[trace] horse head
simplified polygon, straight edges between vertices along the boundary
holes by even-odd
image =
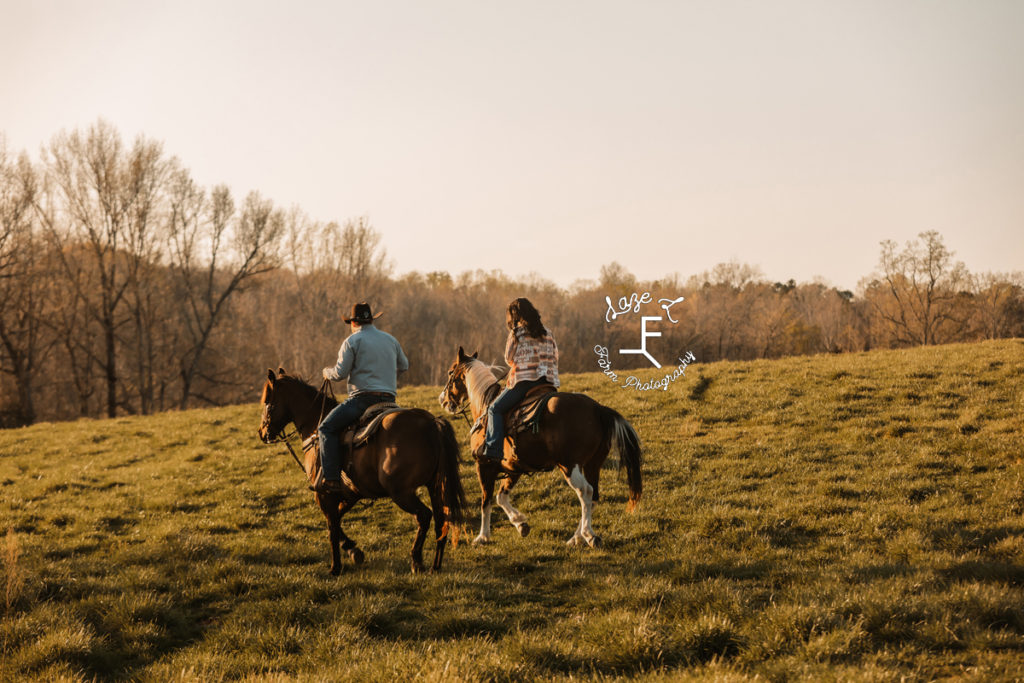
[[[276,376],[273,370],[268,370],[268,378],[264,385],[261,398],[262,417],[258,433],[260,440],[264,443],[272,443],[280,439],[284,429],[293,418],[285,400],[280,396],[288,374],[280,367]]]
[[[470,361],[477,359],[478,353],[467,355],[462,346],[459,346],[457,356],[449,369],[447,381],[439,396],[439,404],[450,413],[456,413],[461,405],[469,398],[466,377],[466,371]]]

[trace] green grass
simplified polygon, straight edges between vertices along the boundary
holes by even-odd
[[[0,432],[0,529],[5,597],[0,623],[0,679],[208,680],[257,677],[337,680],[647,678],[926,680],[945,677],[1024,678],[1024,341],[1013,340],[911,350],[693,366],[665,392],[624,391],[600,373],[564,377],[564,389],[587,392],[631,419],[646,447],[644,500],[636,514],[625,513],[626,485],[612,470],[604,473],[593,525],[606,544],[600,549],[565,548],[580,515],[575,496],[556,473],[523,480],[514,498],[534,530],[522,540],[496,509],[494,544],[478,549],[464,543],[476,533],[478,490],[470,464],[462,465],[473,520],[440,575],[411,575],[407,561],[415,524],[387,500],[356,509],[345,518],[345,529],[367,553],[367,563],[328,577],[327,530],[295,465],[282,448],[258,443],[256,405],[132,418],[42,425]],[[401,400],[438,412],[436,387],[402,389]],[[466,424],[453,421],[465,445]]]

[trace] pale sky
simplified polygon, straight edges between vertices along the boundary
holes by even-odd
[[[972,271],[1024,269],[1024,3],[1019,0],[679,1],[523,1],[203,2],[0,0],[0,126],[10,148],[33,154],[62,129],[85,128],[102,116],[129,140],[139,133],[160,141],[206,186],[226,182],[239,197],[254,188],[284,207],[298,205],[316,220],[369,217],[398,272],[500,268],[512,276],[535,272],[561,285],[597,276],[602,265],[616,260],[642,279],[692,274],[733,259],[759,266],[771,280],[823,278],[849,289],[874,268],[883,238],[904,242],[923,230],[935,229]]]

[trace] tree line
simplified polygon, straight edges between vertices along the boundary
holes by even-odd
[[[440,384],[459,344],[491,361],[500,361],[505,339],[504,308],[514,296],[527,296],[538,306],[559,344],[563,372],[598,371],[594,347],[636,348],[641,334],[639,315],[611,325],[606,321],[607,301],[642,293],[684,298],[655,341],[663,358],[692,352],[699,362],[841,352],[1024,335],[1024,276],[1020,273],[972,273],[954,258],[938,233],[928,231],[904,246],[883,242],[877,269],[859,284],[857,294],[822,283],[771,282],[749,264],[725,263],[699,274],[640,281],[618,262],[603,266],[597,278],[564,288],[536,275],[524,277],[483,270],[395,274],[378,233],[365,217],[339,223],[313,220],[297,207],[280,207],[256,191],[237,199],[226,186],[200,187],[178,159],[167,154],[160,143],[142,136],[129,143],[109,124],[101,120],[85,129],[58,133],[36,158],[10,152],[0,137],[0,426],[24,425],[35,421],[135,414],[254,400],[266,367],[282,366],[315,382],[320,368],[331,363],[347,330],[340,316],[361,299],[385,314],[378,323],[401,341],[412,364],[403,384]],[[614,363],[623,369],[651,366],[640,356],[617,356]]]

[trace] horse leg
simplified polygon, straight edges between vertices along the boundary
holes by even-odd
[[[410,491],[393,498],[395,502],[402,510],[414,515],[418,524],[417,532],[411,554],[412,558],[412,572],[417,573],[423,571],[422,550],[429,528],[431,520],[433,516],[430,509],[416,496],[415,491]]]
[[[362,564],[365,558],[364,553],[357,546],[354,540],[347,537],[340,526],[340,518],[355,505],[356,500],[344,500],[340,503],[338,512],[339,522],[339,530],[341,543],[341,549],[346,551],[349,556],[356,565]]]
[[[530,531],[530,527],[526,520],[526,516],[512,505],[510,498],[510,491],[520,478],[520,474],[511,474],[506,480],[501,483],[496,497],[496,501],[506,514],[509,520],[516,528],[522,537],[526,537]]]
[[[441,492],[435,487],[431,487],[429,490],[432,514],[433,513],[436,542],[432,571],[436,572],[441,571],[444,552],[448,538],[449,529],[445,528],[445,522],[444,505],[441,498]]]
[[[569,486],[576,492],[581,504],[582,511],[580,524],[572,537],[567,541],[567,545],[574,546],[582,545],[584,543],[593,547],[599,546],[601,542],[600,538],[594,534],[591,526],[593,493],[594,489],[582,472],[578,465],[574,465],[571,471],[567,472],[565,467],[560,468]]]
[[[473,544],[477,545],[489,543],[491,539],[491,528],[490,521],[494,497],[494,485],[498,470],[497,466],[477,461],[477,472],[482,492],[481,503],[481,523],[479,535],[473,540]]]
[[[330,574],[336,576],[341,572],[341,560],[340,551],[343,543],[345,549],[357,565],[363,561],[363,554],[356,546],[355,542],[348,538],[341,529],[340,520],[343,514],[355,503],[340,499],[336,496],[324,494],[317,494],[316,499],[327,521],[329,536],[329,544],[331,551],[331,563]]]

